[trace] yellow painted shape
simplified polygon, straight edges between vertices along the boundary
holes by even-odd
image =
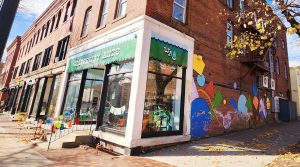
[[[202,58],[203,57],[195,54],[193,58],[193,69],[200,75],[202,75],[205,67],[205,64]]]

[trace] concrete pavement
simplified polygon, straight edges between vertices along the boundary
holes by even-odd
[[[255,129],[251,129],[216,137],[209,138],[163,149],[144,155],[144,157],[180,167],[195,167],[193,166],[209,167],[265,167],[279,157],[278,153],[288,146],[296,143],[300,141],[300,122],[292,122],[290,123],[282,123],[273,125],[269,125]],[[300,163],[295,166],[300,166]]]
[[[0,166],[3,167],[34,167],[48,165],[52,164],[52,162],[47,159],[34,149],[35,145],[22,143],[17,137],[16,139],[16,135],[22,136],[23,135],[29,135],[31,132],[24,131],[24,129],[21,129],[15,126],[16,123],[8,121],[6,117],[8,116],[4,115],[1,115],[0,118]]]

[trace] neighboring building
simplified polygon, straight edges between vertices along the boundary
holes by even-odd
[[[67,1],[55,0],[51,4],[46,10],[33,24],[24,34],[21,39],[20,51],[17,60],[14,71],[14,75],[10,84],[10,88],[18,88],[14,95],[17,97],[12,107],[16,109],[17,112],[27,112],[33,120],[37,119],[44,118],[48,115],[52,115],[56,109],[58,109],[56,105],[59,89],[65,76],[64,74],[66,63],[66,54],[69,47],[68,43],[71,32],[72,22],[72,16],[74,12],[76,4],[71,3]]]
[[[0,31],[0,60],[1,60],[3,55],[8,37],[14,20],[17,10],[20,0],[0,0],[0,24],[1,22]]]
[[[290,70],[291,80],[292,100],[297,103],[297,113],[299,117],[300,115],[300,66],[296,67],[291,67]]]
[[[233,27],[230,23],[218,18],[217,14],[224,9],[228,11],[239,10],[237,1],[230,1],[222,2],[215,0],[204,3],[195,1],[190,5],[191,1],[183,0],[104,0],[100,1],[94,0],[81,1],[71,0],[55,0],[49,7],[22,37],[20,53],[15,68],[17,77],[10,84],[11,88],[17,87],[19,91],[15,93],[16,101],[14,105],[17,111],[27,112],[30,118],[37,119],[44,119],[52,117],[64,117],[68,120],[67,124],[74,123],[79,124],[96,123],[96,130],[93,135],[100,139],[100,143],[108,149],[123,154],[135,154],[146,148],[153,146],[188,141],[192,139],[215,135],[231,131],[253,127],[276,121],[276,114],[271,101],[276,97],[290,100],[289,68],[286,42],[285,29],[278,33],[276,40],[264,58],[252,54],[238,60],[231,60],[225,57],[227,51],[224,47],[228,39],[233,37]],[[69,118],[74,112],[76,117],[70,122]]]
[[[17,36],[14,40],[7,48],[7,55],[2,72],[0,78],[1,78],[0,85],[0,90],[1,88],[2,92],[0,92],[0,103],[3,104],[9,101],[9,99],[7,99],[7,96],[10,90],[9,88],[9,84],[13,75],[14,68],[19,52],[21,41],[21,37],[19,36]],[[11,109],[8,106],[7,110]]]

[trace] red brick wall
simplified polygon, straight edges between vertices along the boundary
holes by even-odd
[[[209,127],[208,133],[202,135],[213,135],[242,128],[246,128],[250,126],[256,126],[274,119],[274,114],[268,109],[267,118],[263,119],[259,117],[259,111],[255,110],[248,110],[249,117],[246,119],[239,118],[229,102],[231,97],[238,103],[239,95],[244,95],[253,99],[252,86],[257,81],[257,74],[265,72],[260,72],[257,69],[251,70],[252,66],[248,66],[238,60],[230,60],[225,56],[227,51],[224,47],[226,43],[226,23],[228,18],[220,17],[219,13],[224,10],[230,12],[229,8],[227,8],[223,1],[213,0],[207,0],[203,1],[195,0],[189,0],[187,6],[186,23],[182,23],[172,18],[173,4],[173,0],[149,0],[147,3],[147,7],[146,14],[151,17],[176,29],[194,38],[195,40],[195,54],[203,56],[203,59],[206,65],[203,75],[206,77],[206,81],[214,81],[215,83],[214,89],[221,92],[226,103],[215,109],[220,114],[215,114],[215,119],[212,119]],[[275,95],[279,95],[280,91],[287,99],[286,92],[290,87],[289,78],[286,82],[284,78],[284,65],[282,64],[288,63],[288,58],[283,53],[287,54],[286,45],[283,49],[280,44],[278,46],[276,55],[280,60],[280,75],[276,77],[277,85]],[[223,124],[223,117],[227,114],[233,112],[231,115],[232,120],[230,129],[226,130]],[[278,36],[277,40],[282,40],[286,41],[285,30],[283,30]],[[194,70],[194,76],[197,89],[204,89],[204,87],[197,86],[196,78],[198,75]],[[241,89],[239,91],[232,88],[235,81]],[[260,99],[264,97],[265,91],[261,90],[258,98]],[[238,1],[235,0],[234,9],[238,11]],[[201,92],[198,92],[200,98],[203,98],[209,101]],[[271,92],[267,93],[267,97],[272,97]],[[211,97],[211,101],[215,98]]]

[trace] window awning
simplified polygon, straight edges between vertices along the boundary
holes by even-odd
[[[179,47],[168,43],[161,40],[155,38],[151,38],[150,57],[163,62],[186,67],[187,65],[188,51]]]
[[[103,65],[109,64],[115,62],[119,62],[131,59],[135,57],[136,44],[137,40],[136,38],[132,38],[115,44],[110,46],[98,49],[97,48],[95,49],[86,51],[79,56],[74,56],[74,58],[70,58],[68,64],[67,72],[71,73],[72,72],[79,71]]]

